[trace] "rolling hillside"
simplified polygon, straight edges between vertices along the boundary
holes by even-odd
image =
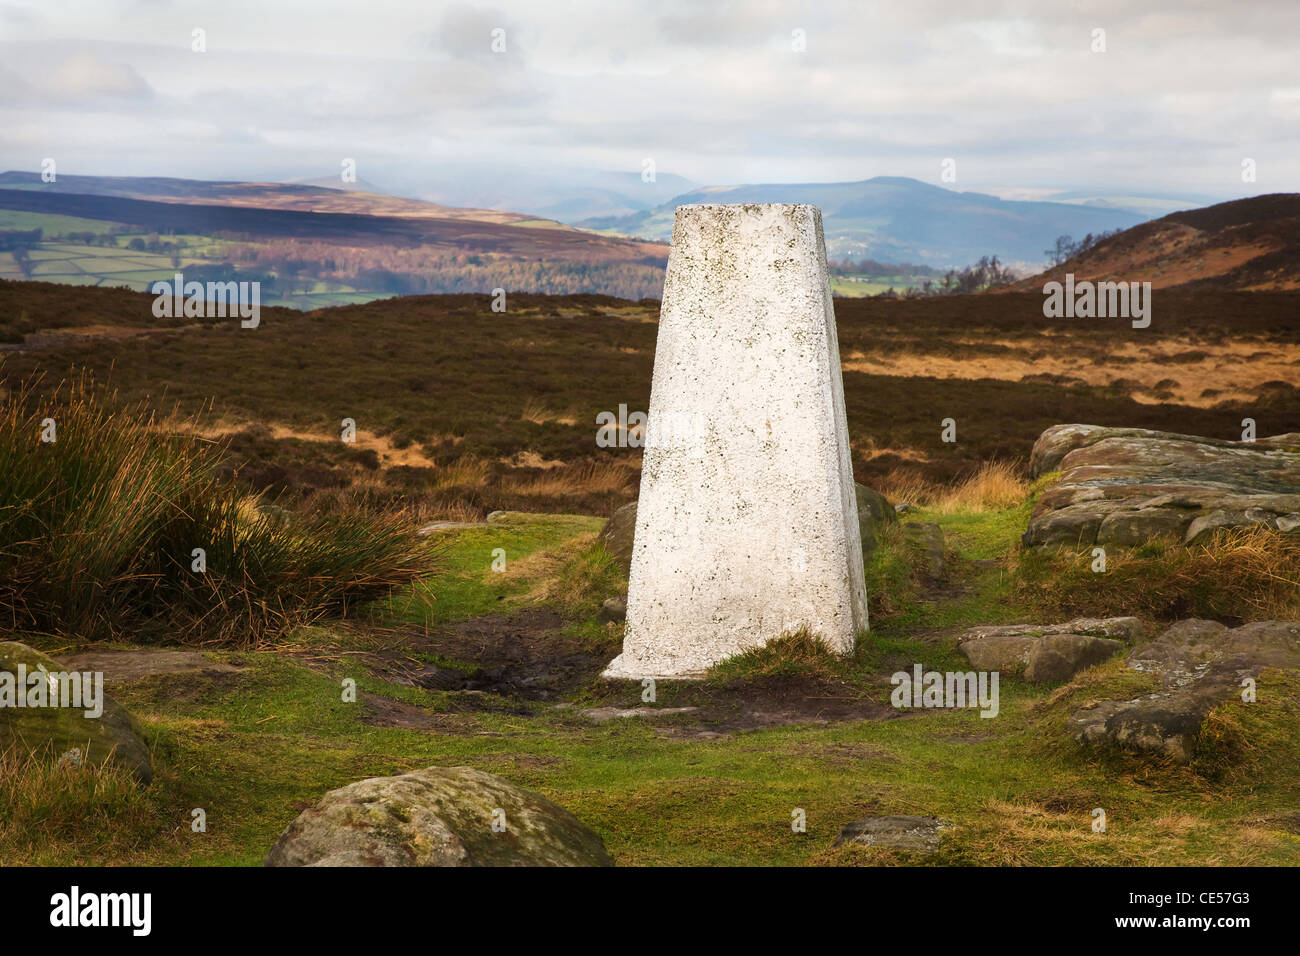
[[[0,190],[20,189],[46,196],[96,196],[187,204],[389,217],[468,221],[508,224],[526,222],[564,228],[560,223],[509,211],[454,207],[367,191],[341,182],[328,185],[321,183],[261,183],[193,180],[164,177],[120,177],[60,175],[54,183],[43,183],[37,173],[17,171],[0,172]]]
[[[1218,204],[1200,209],[1179,212],[1133,227],[1040,274],[1016,285],[1027,292],[1071,272],[1077,280],[1151,281],[1153,288],[1226,289],[1249,291],[1279,291],[1300,289],[1300,194],[1272,194]]]
[[[1042,263],[1045,251],[1061,234],[1079,236],[1137,225],[1144,217],[1128,210],[1066,203],[1009,201],[978,193],[958,192],[908,178],[884,176],[850,183],[777,184],[705,187],[679,196],[651,210],[626,216],[587,219],[577,225],[611,234],[667,240],[670,236],[674,208],[683,203],[803,202],[816,204],[822,208],[828,253],[833,257],[869,257],[888,262],[913,262],[942,267],[961,267],[994,253],[1005,263]]]
[[[449,207],[404,198],[302,184],[215,182],[160,178],[61,176],[56,184],[42,184],[37,173],[0,173],[0,279],[38,279],[74,285],[119,286],[141,291],[183,269],[210,278],[237,278],[261,281],[265,303],[305,308],[354,303],[397,294],[474,292],[609,293],[636,299],[659,295],[667,249],[664,244],[600,235],[519,213]]]

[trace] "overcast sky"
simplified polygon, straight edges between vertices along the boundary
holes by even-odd
[[[1300,189],[1300,2],[978,0],[867,2],[678,2],[674,0],[555,0],[480,4],[367,0],[220,0],[0,0],[0,168],[38,169],[43,158],[55,157],[60,173],[275,179],[335,175],[343,157],[356,157],[359,174],[401,170],[412,179],[451,161],[640,171],[643,159],[700,183],[835,181],[903,174],[939,184],[943,159],[956,160],[956,187],[1027,198],[1061,190],[1198,194],[1220,198]],[[493,28],[505,29],[505,53],[491,52]],[[1256,162],[1257,183],[1242,183],[1241,163]],[[194,29],[206,31],[206,53],[192,51]],[[1104,30],[1105,52],[1092,52],[1096,29]],[[807,39],[804,52],[794,50],[796,29]]]

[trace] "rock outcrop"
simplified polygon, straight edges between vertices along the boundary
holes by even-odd
[[[935,851],[940,844],[942,831],[949,825],[934,817],[903,815],[894,815],[868,818],[843,825],[831,846],[836,847],[849,843],[854,843],[869,846],[923,852]]]
[[[1161,676],[1162,690],[1133,699],[1106,701],[1078,710],[1067,720],[1067,729],[1079,743],[1110,743],[1126,749],[1156,753],[1186,764],[1193,759],[1201,726],[1212,708],[1242,691],[1242,681],[1268,667],[1300,669],[1300,622],[1255,622],[1232,629],[1213,621],[1190,619],[1176,623],[1151,642],[1138,646],[1128,656],[1127,667]]]
[[[598,536],[608,552],[622,567],[625,573],[629,572],[633,548],[637,509],[637,502],[631,502],[618,508],[604,526]]]
[[[264,862],[268,866],[607,866],[614,865],[600,837],[567,811],[538,794],[516,787],[500,777],[467,767],[445,768],[434,767],[394,776],[366,779],[329,792],[290,824],[280,836]]]
[[[879,546],[880,533],[884,526],[898,522],[896,510],[884,496],[872,489],[859,483],[855,483],[855,491],[857,504],[860,536],[865,560],[869,561]]]
[[[1193,544],[1203,542],[1218,528],[1260,526],[1286,531],[1300,529],[1300,434],[1292,433],[1250,442],[1229,441],[1140,429],[1071,424],[1054,426],[1043,432],[1034,446],[1030,466],[1033,477],[1059,470],[1061,479],[1044,493],[1037,504],[1022,542],[1027,546],[1056,545],[1075,547],[1135,547],[1156,539]]]
[[[1080,618],[1060,624],[1047,625],[1031,624],[977,627],[969,629],[958,637],[959,648],[975,669],[1021,676],[1032,682],[1056,682],[1066,680],[1080,671],[1109,659],[1142,634],[1142,625],[1135,617],[1105,618]]]

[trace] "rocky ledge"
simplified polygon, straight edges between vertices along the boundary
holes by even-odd
[[[1157,539],[1199,544],[1220,528],[1259,526],[1300,533],[1300,433],[1291,433],[1249,442],[1228,441],[1142,429],[1070,424],[1053,426],[1042,433],[1034,447],[1029,468],[1033,477],[1060,470],[1061,478],[1044,493],[1036,505],[1023,540],[1024,546],[1059,545],[1086,548],[1096,546],[1135,547]]]

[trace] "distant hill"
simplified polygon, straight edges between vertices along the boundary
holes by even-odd
[[[606,171],[544,167],[444,164],[433,167],[426,180],[413,182],[399,171],[394,171],[384,178],[402,187],[392,191],[454,206],[513,210],[572,224],[593,217],[617,217],[651,209],[695,188],[699,185],[673,173],[657,172],[652,181],[646,182],[639,171]]]
[[[1145,217],[1126,209],[1053,202],[1003,200],[990,195],[946,189],[909,178],[881,176],[860,182],[713,186],[682,194],[651,210],[625,216],[593,218],[575,223],[580,227],[613,234],[665,240],[670,238],[674,208],[685,203],[799,202],[815,204],[822,208],[828,252],[832,257],[871,258],[892,262],[906,261],[941,267],[964,267],[985,255],[997,254],[1004,263],[1042,263],[1045,250],[1061,235],[1082,236],[1136,225]]]
[[[445,206],[433,203],[344,187],[299,183],[262,183],[194,180],[160,177],[119,177],[60,175],[54,183],[43,183],[36,172],[8,171],[0,174],[0,189],[17,189],[52,195],[106,196],[162,202],[232,206],[272,210],[292,210],[323,213],[461,220],[497,223],[537,222],[536,216],[508,211]],[[567,228],[556,222],[551,222],[554,228]]]
[[[0,173],[0,277],[143,290],[181,270],[210,279],[237,277],[261,282],[269,303],[305,308],[359,302],[396,294],[475,292],[608,293],[635,299],[659,296],[668,249],[664,244],[600,235],[518,212],[448,207],[413,199],[300,184],[216,182],[163,178],[64,176],[47,185],[33,172]]]
[[[1207,288],[1256,291],[1300,289],[1300,194],[1273,194],[1221,203],[1195,210],[1177,212],[1124,231],[1046,271],[1020,283],[1015,288],[1028,290],[1041,287],[1043,283],[1072,272],[1077,280],[1150,281],[1155,288]]]
[[[1222,200],[1222,198],[1192,193],[1146,193],[1135,195],[1123,193],[1100,195],[1090,191],[1072,190],[1053,193],[1040,197],[1044,201],[1058,202],[1124,210],[1136,213],[1146,219],[1154,219],[1174,212],[1211,205]]]

